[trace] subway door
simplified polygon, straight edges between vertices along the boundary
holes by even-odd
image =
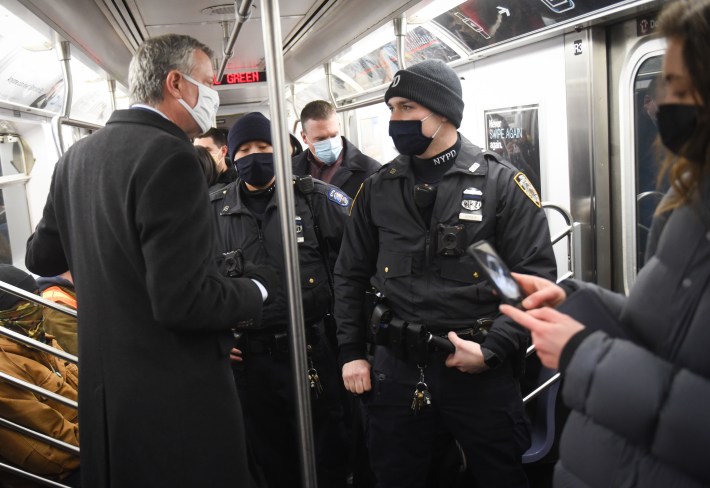
[[[564,37],[565,71],[567,111],[567,134],[569,146],[569,176],[571,211],[573,219],[576,223],[575,250],[576,277],[611,288],[612,277],[610,229],[610,215],[612,202],[610,188],[608,118],[607,63],[606,35],[603,27],[594,27],[566,33]]]
[[[465,109],[460,132],[478,146],[497,152],[525,173],[537,189],[543,202],[550,202],[570,210],[570,185],[568,145],[568,129],[565,72],[565,52],[564,37],[558,36],[495,54],[457,68],[462,80]],[[563,239],[554,246],[558,267],[558,276],[564,275],[568,269],[567,241]],[[551,235],[556,236],[567,225],[557,212],[547,212]]]
[[[650,37],[657,13],[651,13],[609,27],[609,54],[610,106],[610,142],[611,174],[614,203],[611,215],[612,219],[613,285],[615,290],[628,293],[646,259],[645,250],[653,214],[668,184],[657,185],[656,181],[659,167],[664,155],[660,145],[656,141],[658,133],[656,121],[657,99],[665,40]]]

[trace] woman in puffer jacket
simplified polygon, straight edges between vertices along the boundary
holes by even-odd
[[[658,112],[659,135],[670,154],[664,168],[673,186],[657,210],[650,245],[653,255],[641,271],[628,297],[619,296],[590,284],[564,282],[561,287],[536,277],[515,276],[528,296],[524,302],[525,312],[503,305],[500,310],[530,330],[540,358],[546,366],[560,369],[564,375],[563,398],[572,411],[561,438],[560,459],[555,472],[555,487],[710,487],[710,270],[710,63],[710,0],[680,0],[667,6],[659,19],[659,31],[668,40],[662,73],[665,90]],[[594,294],[617,319],[625,339],[591,326],[592,320],[586,319],[587,326],[552,308],[584,289]]]

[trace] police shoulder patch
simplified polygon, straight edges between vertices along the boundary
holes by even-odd
[[[327,195],[329,200],[330,200],[341,206],[346,207],[350,206],[350,198],[343,192],[335,188],[330,188]]]
[[[530,181],[527,177],[523,172],[518,172],[514,177],[515,182],[518,186],[533,203],[539,208],[541,207],[541,201],[538,193]]]

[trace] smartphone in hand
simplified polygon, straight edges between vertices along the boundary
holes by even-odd
[[[485,275],[487,276],[497,292],[502,302],[522,309],[521,303],[525,296],[516,281],[512,276],[506,264],[491,245],[486,240],[480,240],[468,247],[467,252],[476,259]]]

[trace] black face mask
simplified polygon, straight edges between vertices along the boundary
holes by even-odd
[[[657,114],[659,135],[664,146],[674,153],[679,155],[682,148],[688,141],[695,130],[697,124],[698,106],[681,104],[664,104],[659,105]]]
[[[429,146],[433,140],[433,137],[428,137],[422,134],[422,120],[414,120],[410,121],[389,121],[389,134],[393,141],[396,148],[400,154],[410,156],[423,154]]]
[[[263,186],[270,182],[274,175],[274,162],[272,153],[252,153],[237,160],[236,165],[239,176],[242,180],[251,185],[257,187]]]

